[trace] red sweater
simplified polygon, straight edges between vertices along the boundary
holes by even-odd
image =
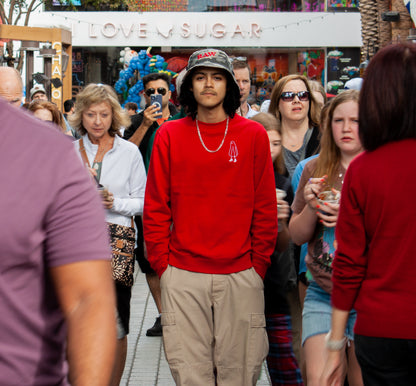
[[[277,210],[274,177],[267,133],[261,125],[236,115],[229,123],[229,129],[222,147],[218,152],[210,153],[204,149],[198,136],[195,122],[190,117],[165,123],[157,132],[148,173],[143,219],[144,233],[150,263],[160,277],[169,264],[184,270],[205,273],[226,274],[238,272],[253,267],[262,278],[270,263],[270,257],[274,249],[277,232]],[[224,121],[216,124],[199,123],[202,139],[209,150],[216,150],[223,139],[226,123]]]
[[[416,189],[416,139],[389,143],[372,152],[366,152],[359,156],[350,164],[344,182],[341,197],[341,205],[336,230],[336,236],[338,247],[333,266],[333,285],[332,300],[335,307],[344,310],[355,308],[357,312],[356,333],[367,336],[408,339],[416,339],[416,205],[415,201]]]

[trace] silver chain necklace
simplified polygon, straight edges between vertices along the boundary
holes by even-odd
[[[219,151],[223,145],[228,131],[229,122],[229,118],[227,115],[226,127],[222,141],[219,146],[216,150],[212,150],[208,149],[203,140],[201,135],[198,123],[198,121],[196,118],[196,126],[198,134],[198,136],[202,145],[207,152],[214,153]]]

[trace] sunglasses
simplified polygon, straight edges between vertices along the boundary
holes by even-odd
[[[239,62],[243,62],[247,63],[247,57],[244,57],[241,56],[232,58],[231,59],[232,62],[238,61]]]
[[[150,97],[153,93],[154,95],[157,90],[157,93],[163,96],[165,95],[167,91],[166,88],[160,87],[156,89],[152,88],[150,88],[145,91],[145,94]]]
[[[280,99],[285,102],[290,102],[294,100],[295,96],[297,96],[300,102],[301,101],[308,101],[309,99],[309,92],[307,91],[301,91],[296,93],[294,92],[283,92],[281,95]]]

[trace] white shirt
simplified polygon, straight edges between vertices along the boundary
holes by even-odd
[[[256,115],[257,113],[258,115],[258,111],[254,110],[247,102],[248,110],[248,111],[245,117],[246,118],[248,119]]]
[[[267,114],[270,104],[271,101],[269,100],[265,100],[262,104],[260,108],[260,112],[266,112]]]
[[[123,139],[116,135],[114,141],[113,147],[104,156],[102,163],[100,182],[110,192],[114,195],[113,207],[106,211],[106,221],[109,222],[126,226],[131,226],[131,216],[143,214],[145,186],[146,184],[146,174],[141,154],[137,146]],[[82,136],[89,164],[92,165],[99,145],[92,144],[87,135]],[[79,151],[79,141],[75,141],[74,144],[78,154],[81,158]]]

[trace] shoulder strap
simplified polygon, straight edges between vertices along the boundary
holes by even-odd
[[[90,167],[90,164],[87,157],[83,141],[82,137],[79,141],[79,151],[83,160],[84,163]],[[133,215],[131,218],[131,227],[134,228],[134,224]]]
[[[79,141],[79,151],[83,160],[84,164],[89,165],[87,166],[91,167],[87,156],[86,153],[83,141],[83,139],[82,137]]]

